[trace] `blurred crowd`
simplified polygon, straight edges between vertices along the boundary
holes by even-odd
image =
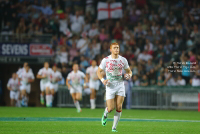
[[[110,3],[117,2],[122,2],[123,16],[121,19],[109,19],[99,21],[96,17],[98,13],[97,6],[98,1],[92,0],[46,0],[42,1],[38,0],[0,0],[1,25],[1,34],[21,34],[25,33],[29,36],[49,34],[52,34],[51,43],[55,54],[52,61],[57,63],[64,77],[68,74],[73,63],[78,63],[81,69],[84,73],[86,68],[90,65],[91,60],[96,60],[98,64],[105,57],[110,54],[109,49],[110,42],[117,42],[120,46],[120,54],[128,60],[133,73],[133,85],[138,86],[143,86],[156,85],[163,86],[165,85],[170,86],[185,85],[200,86],[200,31],[200,2],[196,0],[171,0],[167,1],[145,0],[103,0],[101,1]],[[185,64],[185,62],[190,62],[190,64]]]

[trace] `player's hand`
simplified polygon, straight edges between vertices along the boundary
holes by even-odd
[[[104,80],[103,83],[106,87],[107,84],[109,84],[108,80]]]
[[[44,75],[43,74],[43,78],[46,78],[48,76]]]
[[[131,78],[132,77],[128,74],[124,74],[124,78],[127,80]]]

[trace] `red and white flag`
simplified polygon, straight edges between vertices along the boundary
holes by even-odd
[[[120,2],[110,3],[110,4],[103,2],[98,2],[97,9],[98,7],[98,20],[102,20],[111,18],[112,19],[122,18],[123,16],[122,7],[122,3]]]

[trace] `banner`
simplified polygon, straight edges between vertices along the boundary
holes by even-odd
[[[122,3],[120,2],[111,3],[109,4],[105,2],[98,2],[97,9],[98,7],[98,20],[111,19],[109,18],[114,19],[122,18],[123,16],[122,7]]]
[[[0,43],[0,56],[29,56],[29,44],[12,43],[11,43]]]
[[[37,56],[39,57],[44,56],[53,56],[53,54],[52,45],[50,44],[34,44],[18,43],[0,43],[0,56],[3,56],[16,57],[14,58],[19,57],[24,57],[22,56],[26,57]]]
[[[53,54],[52,45],[44,44],[30,44],[30,56],[53,56]]]

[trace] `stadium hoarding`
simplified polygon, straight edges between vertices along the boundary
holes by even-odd
[[[26,62],[34,64],[38,64],[46,62],[50,62],[51,61],[51,57],[12,57],[8,56],[10,57],[7,57],[3,56],[5,57],[0,56],[0,63],[12,64],[10,63],[14,64],[18,63],[22,63]]]
[[[23,43],[0,43],[0,56],[29,56],[29,44]]]
[[[29,51],[30,49],[30,56],[53,56],[53,54],[52,45],[48,44],[30,44]]]
[[[22,43],[0,43],[0,63],[9,63],[7,64],[16,63],[20,63],[27,62],[36,64],[38,63],[42,63],[46,61],[50,61],[53,54],[52,45],[50,44],[40,44]]]
[[[40,44],[18,43],[0,43],[0,56],[16,56],[14,57],[23,56],[53,56],[53,54],[52,45],[50,44]]]

